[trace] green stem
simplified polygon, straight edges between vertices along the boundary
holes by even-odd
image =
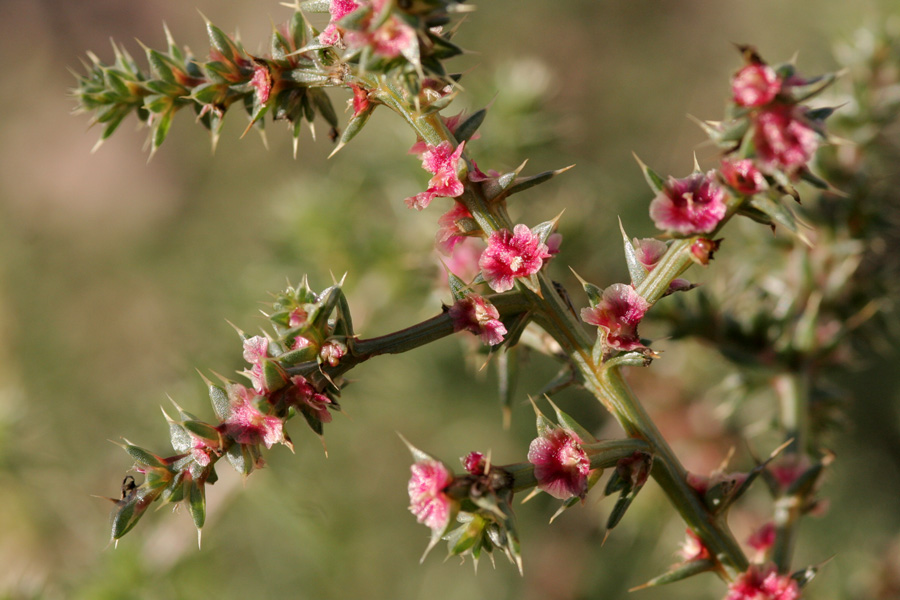
[[[806,372],[786,372],[774,377],[773,386],[778,396],[781,412],[781,418],[786,437],[791,443],[785,450],[785,457],[793,457],[797,460],[806,455],[808,446],[809,378]],[[803,506],[806,501],[805,495],[798,492],[797,494],[783,495],[775,501],[774,519],[776,535],[772,550],[772,559],[781,573],[789,573],[798,531],[798,526]]]
[[[595,363],[592,357],[593,341],[578,318],[563,300],[544,271],[537,273],[539,287],[536,293],[519,286],[522,293],[531,303],[535,321],[557,341],[581,373],[585,386],[617,419],[629,437],[646,442],[654,459],[652,475],[666,493],[675,508],[726,570],[725,577],[746,570],[749,563],[723,520],[714,516],[687,482],[687,472],[621,376],[619,366],[608,367]],[[377,81],[365,82],[370,88],[377,84],[377,98],[402,116],[429,145],[436,145],[442,141],[456,142],[437,114],[419,115],[401,93],[382,78]],[[676,240],[661,262],[637,290],[651,303],[665,295],[671,281],[691,265],[690,246],[692,239]],[[465,204],[486,235],[501,228],[511,230],[512,224],[501,203],[491,203],[484,196],[480,186],[464,180],[465,192],[457,199]],[[733,213],[735,206],[729,206],[729,213]]]

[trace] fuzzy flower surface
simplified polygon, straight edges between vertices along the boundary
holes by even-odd
[[[790,174],[794,174],[811,160],[819,144],[819,135],[803,120],[802,109],[789,106],[776,106],[760,113],[756,118],[754,136],[754,143],[758,157],[765,168],[784,171]]]
[[[531,442],[527,456],[528,461],[535,466],[534,472],[540,489],[559,499],[564,500],[574,497],[583,498],[587,491],[587,481],[590,470],[590,461],[581,446],[582,441],[574,432],[561,428],[555,428],[545,435],[537,438]]]
[[[441,462],[434,460],[424,460],[411,465],[411,477],[408,484],[408,491],[410,499],[410,510],[416,517],[418,522],[424,524],[435,532],[442,532],[449,523],[453,507],[453,500],[443,492],[453,482],[453,475]]]
[[[478,335],[485,344],[496,345],[502,342],[507,330],[499,318],[499,313],[495,306],[483,297],[476,294],[471,294],[455,302],[449,310],[449,314],[453,322],[454,331],[466,330]]]
[[[800,589],[798,583],[786,575],[779,575],[773,565],[762,568],[757,565],[751,565],[748,571],[739,576],[734,582],[730,584],[728,594],[725,600],[796,600],[800,598]]]
[[[670,178],[665,187],[652,201],[650,207],[650,215],[656,226],[660,229],[685,236],[712,232],[726,214],[725,192],[715,181],[712,171],[706,174],[696,173],[681,179]]]
[[[503,292],[512,289],[516,278],[527,277],[536,273],[540,270],[545,259],[550,258],[551,254],[546,244],[524,224],[517,224],[512,233],[505,229],[492,232],[488,242],[488,246],[479,260],[479,265],[489,286],[496,292]]]
[[[341,31],[337,24],[343,17],[360,8],[360,4],[352,0],[331,0],[329,7],[329,12],[331,16],[330,21],[325,29],[319,36],[319,40],[322,44],[331,45],[336,45],[340,43],[341,39]]]
[[[603,293],[601,301],[595,307],[582,309],[581,318],[587,323],[597,326],[605,333],[607,346],[616,350],[630,351],[646,347],[641,343],[637,330],[637,326],[651,305],[629,285],[618,283],[606,288]]]
[[[250,390],[237,384],[230,389],[232,399],[231,414],[224,424],[226,434],[238,443],[255,445],[263,442],[268,449],[276,443],[285,442],[282,419],[262,412],[258,409],[254,400],[257,396]]]
[[[458,177],[457,173],[459,160],[464,149],[465,143],[460,144],[454,149],[449,141],[444,141],[436,146],[429,146],[422,156],[422,168],[434,174],[429,182],[427,190],[406,199],[406,205],[410,208],[421,210],[428,206],[435,197],[456,197],[461,195],[464,190],[463,184]]]
[[[268,359],[268,345],[269,341],[266,337],[260,336],[254,336],[243,341],[243,356],[246,361],[252,365],[250,370],[243,372],[250,380],[255,391],[263,395],[268,392],[263,371],[265,361]]]
[[[732,79],[732,91],[734,100],[737,105],[745,107],[759,107],[770,103],[781,89],[781,82],[774,69],[764,64],[750,64],[739,70]]]

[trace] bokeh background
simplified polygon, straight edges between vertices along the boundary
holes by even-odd
[[[498,463],[521,461],[533,432],[533,415],[524,399],[555,373],[555,366],[535,356],[524,370],[509,432],[502,429],[494,372],[466,358],[470,340],[452,338],[404,356],[380,358],[357,369],[342,401],[346,412],[327,427],[328,458],[316,437],[294,425],[295,456],[282,447],[267,453],[268,466],[243,482],[223,465],[220,482],[209,490],[210,515],[200,550],[187,514],[150,513],[115,549],[108,541],[108,503],[91,495],[115,496],[130,463],[110,441],[122,437],[165,454],[168,430],[159,409],[169,395],[189,411],[212,417],[197,370],[230,373],[243,368],[239,340],[226,319],[251,332],[264,325],[258,311],[269,294],[307,274],[319,290],[343,273],[358,332],[380,335],[436,313],[448,295],[433,291],[441,273],[431,248],[439,206],[417,214],[404,208],[401,199],[420,190],[427,177],[406,151],[414,139],[388,112],[378,113],[360,136],[332,160],[324,129],[316,143],[306,136],[294,161],[285,129],[268,123],[268,151],[255,134],[238,139],[247,121],[230,114],[214,157],[205,132],[186,113],[178,116],[169,139],[148,163],[144,131],[129,121],[93,154],[98,135],[67,95],[87,49],[110,62],[110,35],[142,61],[139,43],[162,48],[164,20],[177,40],[204,57],[207,48],[201,12],[226,31],[238,30],[248,51],[264,51],[272,23],[290,16],[277,2],[3,0],[0,4],[0,53],[5,65],[0,94],[0,598],[429,598],[615,599],[674,562],[684,529],[652,482],[604,546],[602,526],[611,504],[595,494],[548,526],[556,502],[539,497],[519,508],[525,576],[499,557],[496,569],[442,560],[440,547],[419,565],[429,532],[406,511],[409,456],[396,432],[450,463],[471,450],[490,450]],[[645,213],[649,196],[631,151],[662,173],[687,175],[704,136],[685,114],[717,119],[723,112],[729,77],[741,63],[732,43],[753,43],[773,62],[796,54],[805,74],[835,69],[832,46],[900,11],[897,0],[707,2],[595,1],[523,2],[494,0],[480,3],[456,39],[472,53],[457,60],[467,92],[458,107],[494,105],[479,141],[470,145],[482,168],[511,169],[528,157],[530,172],[577,164],[565,177],[516,198],[516,220],[534,224],[567,209],[560,226],[566,239],[553,276],[577,290],[566,264],[602,286],[626,278],[615,217],[620,216],[632,236],[654,235]],[[882,584],[900,578],[900,442],[895,351],[864,360],[845,383],[854,393],[843,430],[830,439],[838,460],[822,493],[832,503],[825,517],[804,521],[797,562],[815,563],[836,556],[809,589],[809,598],[900,597]],[[709,406],[722,370],[701,351],[672,344],[653,368],[630,375],[690,470],[709,471],[725,454],[716,440],[722,426]],[[719,582],[701,577],[666,589],[635,592],[634,598],[721,598]],[[617,435],[593,401],[575,392],[560,396],[564,408],[601,433]],[[758,523],[751,510],[733,520],[739,536]],[[716,266],[693,275],[701,281],[715,276]]]

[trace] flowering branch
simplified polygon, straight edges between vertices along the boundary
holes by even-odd
[[[807,106],[835,77],[801,78],[792,64],[768,65],[751,47],[740,47],[745,63],[732,79],[732,101],[725,121],[700,123],[721,152],[716,167],[703,172],[697,164],[688,176],[664,178],[637,160],[652,193],[648,216],[663,233],[660,238],[622,239],[630,281],[601,288],[581,279],[589,305],[576,311],[565,288],[551,279],[546,267],[558,250],[557,217],[531,227],[510,217],[507,200],[516,193],[551,180],[566,169],[535,174],[482,172],[469,152],[486,109],[467,117],[441,115],[457,93],[457,77],[448,73],[443,62],[461,52],[443,26],[465,6],[454,0],[408,3],[389,0],[312,0],[297,4],[291,21],[273,33],[271,57],[252,57],[237,42],[209,23],[210,61],[201,62],[176,47],[167,31],[168,53],[146,50],[151,72],[145,75],[123,49],[116,47],[115,64],[105,67],[95,56],[76,92],[82,109],[94,111],[106,139],[129,112],[134,112],[153,129],[151,153],[164,141],[175,111],[191,104],[216,141],[226,109],[243,103],[252,126],[262,128],[265,113],[289,122],[296,145],[301,122],[326,121],[339,150],[360,133],[375,109],[384,105],[410,126],[418,139],[412,150],[431,177],[425,190],[406,199],[407,207],[421,211],[445,197],[452,207],[441,217],[435,243],[448,256],[468,237],[484,243],[470,279],[448,274],[453,302],[438,316],[385,336],[361,340],[355,331],[347,301],[339,284],[315,294],[305,282],[278,295],[269,315],[273,333],[242,338],[250,387],[227,380],[208,386],[218,424],[204,423],[178,407],[178,419],[169,418],[174,457],[163,458],[126,442],[125,448],[147,479],[118,498],[112,534],[116,540],[130,530],[153,501],[186,502],[199,530],[205,519],[205,484],[215,482],[215,463],[224,456],[243,475],[263,465],[260,445],[292,444],[285,425],[299,414],[318,436],[338,406],[346,372],[377,355],[405,352],[463,330],[497,351],[527,342],[526,328],[539,327],[556,343],[538,348],[564,361],[574,381],[594,396],[622,426],[624,440],[598,440],[554,404],[555,423],[537,410],[538,437],[530,444],[526,462],[498,466],[477,452],[462,461],[466,474],[457,476],[444,463],[410,445],[414,460],[409,488],[411,511],[432,531],[431,548],[442,538],[449,541],[449,553],[474,557],[498,548],[521,568],[519,541],[512,504],[514,494],[534,487],[563,501],[563,510],[583,499],[606,469],[616,468],[606,483],[606,495],[619,494],[606,525],[614,528],[650,476],[662,487],[698,547],[681,566],[647,585],[657,585],[711,570],[729,584],[730,599],[799,597],[799,577],[788,577],[797,519],[809,509],[827,455],[819,451],[810,430],[809,393],[814,365],[836,349],[811,343],[821,299],[810,291],[796,320],[797,336],[775,379],[788,444],[747,474],[699,476],[687,472],[623,377],[623,367],[647,367],[659,356],[637,330],[648,313],[684,324],[686,311],[673,316],[656,307],[661,298],[696,287],[681,277],[692,264],[708,265],[723,240],[716,238],[733,217],[745,216],[772,228],[782,227],[804,243],[811,241],[785,199],[799,199],[795,183],[830,189],[808,166],[825,135],[824,123],[834,110]],[[775,565],[752,564],[728,528],[727,511],[759,476],[777,486],[779,472],[785,475],[776,491],[775,536],[768,556]],[[340,87],[352,93],[352,114],[342,134],[323,87]],[[329,12],[329,25],[319,33],[305,20],[302,10]],[[700,334],[694,322],[681,334]]]

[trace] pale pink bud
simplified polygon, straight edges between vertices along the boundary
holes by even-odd
[[[462,461],[464,469],[469,473],[477,476],[484,475],[486,466],[486,461],[484,456],[482,453],[473,451],[463,458]]]
[[[763,174],[755,165],[751,159],[744,159],[735,161],[723,160],[721,166],[720,173],[726,184],[736,192],[744,196],[751,196],[766,190],[768,186],[767,182]]]
[[[634,238],[632,243],[635,251],[635,256],[639,263],[650,272],[662,258],[665,254],[668,248],[665,242],[652,238],[644,238],[640,240]]]
[[[333,367],[338,365],[340,361],[347,352],[347,347],[342,343],[336,340],[331,340],[322,345],[319,352],[319,356],[322,360],[324,362]]]
[[[650,216],[659,229],[671,231],[685,236],[712,232],[725,215],[726,207],[724,201],[725,191],[715,182],[712,171],[706,174],[696,173],[682,179],[669,178],[665,188],[655,197],[650,206]]]
[[[739,70],[732,79],[732,90],[735,103],[745,107],[758,107],[770,103],[781,89],[781,82],[774,69],[764,64],[750,64]]]
[[[243,372],[250,380],[254,389],[260,394],[264,394],[271,390],[266,389],[265,379],[263,371],[263,364],[268,358],[267,350],[269,341],[266,337],[260,336],[254,336],[245,340],[243,344],[243,358],[252,365],[251,369]]]
[[[459,300],[448,310],[454,326],[454,331],[466,330],[480,336],[484,344],[493,345],[501,343],[507,331],[504,325],[499,319],[499,313],[495,306],[483,297],[476,294],[471,294]]]
[[[642,297],[629,285],[618,283],[606,288],[603,293],[601,301],[595,307],[582,309],[581,317],[585,322],[595,325],[604,331],[606,338],[605,344],[615,350],[630,351],[646,347],[641,343],[637,330],[637,326],[650,306],[648,302]]]
[[[291,399],[296,404],[304,404],[313,411],[320,422],[327,423],[332,422],[332,415],[327,411],[333,403],[329,397],[321,393],[317,392],[313,386],[302,376],[297,375],[290,380],[293,385]]]
[[[498,293],[512,289],[516,278],[527,277],[538,272],[541,268],[545,259],[551,256],[547,246],[526,225],[517,224],[512,233],[505,229],[494,231],[490,236],[487,249],[483,253],[479,261],[479,265],[489,286]]]
[[[774,545],[776,533],[775,523],[771,522],[767,522],[762,526],[751,534],[747,541],[749,546],[758,552],[765,553]]]
[[[267,65],[263,63],[255,63],[254,68],[253,75],[249,84],[255,88],[258,100],[261,105],[267,103],[273,86],[273,79],[271,74]]]
[[[709,551],[705,546],[697,534],[692,529],[687,529],[686,532],[687,537],[682,544],[679,553],[683,561],[687,562],[711,558]]]
[[[557,427],[545,435],[537,438],[531,442],[527,457],[528,461],[535,466],[534,473],[540,489],[557,498],[564,500],[574,497],[583,498],[587,491],[587,480],[590,469],[589,458],[582,448],[580,438],[573,432]]]
[[[435,460],[424,460],[411,465],[411,478],[408,484],[408,491],[410,499],[410,511],[416,516],[417,521],[424,524],[436,532],[442,532],[448,525],[452,511],[452,501],[445,491],[453,480],[453,475],[443,464]]]

